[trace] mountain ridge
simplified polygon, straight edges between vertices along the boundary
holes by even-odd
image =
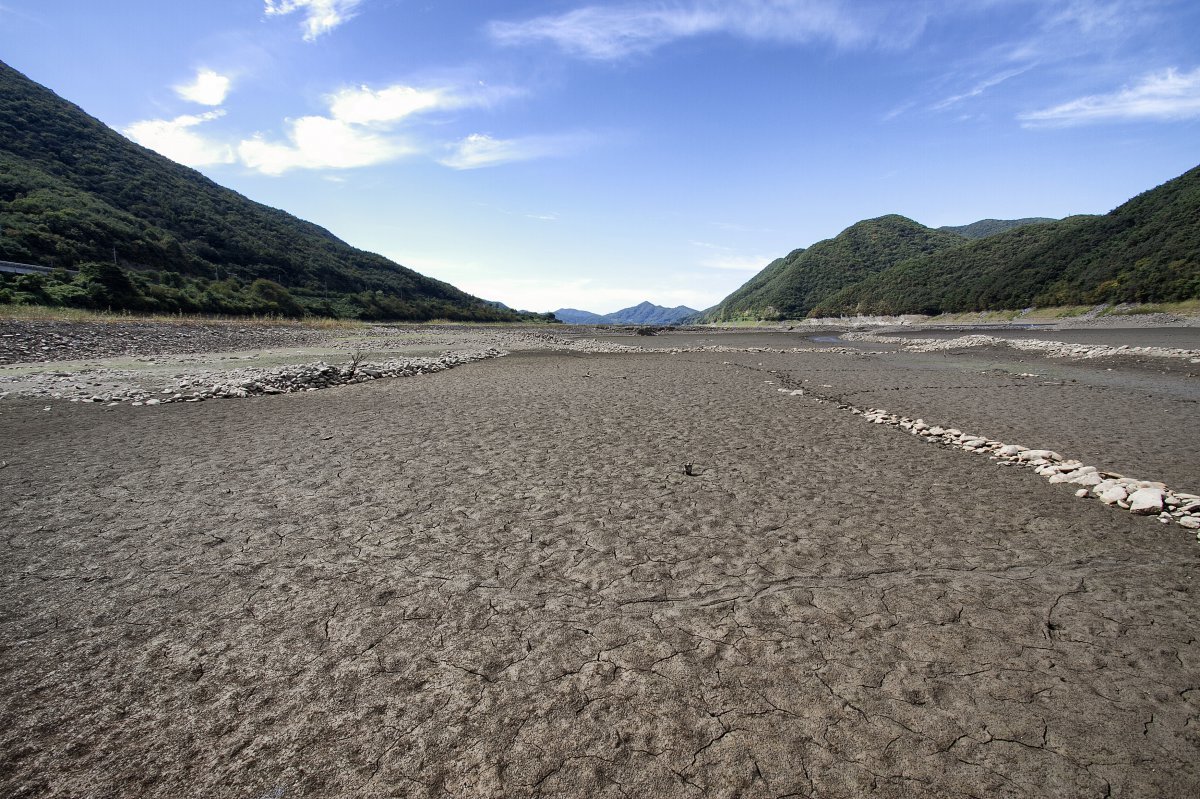
[[[935,229],[941,231],[955,233],[969,239],[979,239],[998,234],[1019,227],[1027,225],[1058,221],[1052,218],[1044,217],[1030,217],[1018,219],[1007,220],[986,218],[965,225],[955,226],[941,226]]]

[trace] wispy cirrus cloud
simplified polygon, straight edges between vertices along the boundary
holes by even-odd
[[[134,123],[122,131],[132,140],[177,162],[192,167],[232,163],[236,160],[234,149],[228,144],[213,140],[193,130],[203,124],[217,119],[224,115],[224,111],[219,109],[198,115],[183,115],[167,120],[148,120]]]
[[[704,241],[693,240],[689,243],[695,247],[709,252],[698,261],[698,265],[705,268],[725,271],[748,272],[758,272],[773,259],[764,256],[740,254],[730,247]]]
[[[1034,68],[1035,64],[1025,66],[1000,72],[977,82],[969,89],[963,92],[952,95],[932,104],[929,110],[945,110],[966,100],[980,96],[990,89],[1012,78],[1020,75]]]
[[[286,16],[298,11],[303,15],[302,28],[304,32],[303,37],[304,41],[313,41],[346,22],[354,16],[356,8],[360,5],[361,0],[265,0],[265,16]]]
[[[231,87],[231,78],[209,69],[199,69],[192,82],[175,86],[174,91],[182,98],[201,105],[218,106],[223,103]]]
[[[762,270],[772,259],[768,257],[758,256],[747,256],[730,253],[723,255],[713,255],[700,260],[699,265],[706,268],[726,271],[747,272],[756,273]]]
[[[534,136],[506,139],[499,139],[486,134],[472,134],[451,145],[449,154],[439,160],[441,164],[459,170],[466,170],[494,166],[502,164],[564,155],[578,148],[583,142],[581,137],[569,135],[553,136]]]
[[[468,87],[444,87],[420,88],[397,84],[376,90],[366,86],[341,89],[328,97],[331,116],[346,122],[356,124],[393,123],[418,113],[474,107],[488,107],[507,99],[522,95],[522,91],[514,87],[479,84]]]
[[[1172,68],[1142,76],[1138,81],[1111,93],[1086,96],[1047,108],[1021,114],[1019,118],[1025,127],[1059,127],[1104,122],[1148,120],[1168,121],[1200,117],[1200,66],[1189,72],[1182,72]]]
[[[674,40],[723,33],[754,40],[789,42],[826,42],[840,48],[871,47],[904,47],[912,43],[924,28],[931,13],[926,3],[850,2],[843,0],[695,0],[672,4],[635,2],[618,5],[590,5],[557,15],[548,15],[521,21],[492,21],[487,30],[495,41],[509,46],[548,42],[573,55],[596,60],[613,60],[653,50]]]

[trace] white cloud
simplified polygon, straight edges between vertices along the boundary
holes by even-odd
[[[269,175],[279,175],[294,169],[341,169],[367,166],[392,160],[417,152],[415,147],[393,135],[383,135],[340,120],[317,116],[308,116],[291,121],[285,143],[268,141],[262,135],[243,141],[238,146],[238,156],[246,166]]]
[[[578,138],[568,136],[535,136],[511,139],[497,139],[485,134],[473,134],[452,145],[452,153],[439,161],[444,165],[459,170],[473,169],[520,161],[562,155],[577,146]]]
[[[182,98],[199,104],[211,106],[218,106],[223,103],[229,91],[231,84],[231,79],[210,69],[200,69],[191,83],[174,86],[175,92]]]
[[[723,32],[754,40],[793,42],[826,41],[838,47],[902,47],[911,44],[924,28],[930,12],[924,3],[854,2],[843,0],[693,0],[687,3],[670,4],[638,2],[615,6],[585,6],[560,15],[548,15],[519,22],[495,21],[488,26],[490,35],[501,44],[518,45],[542,41],[550,42],[572,55],[608,61],[647,51],[678,39]]]
[[[1182,73],[1171,67],[1161,72],[1145,75],[1136,83],[1112,93],[1087,96],[1048,108],[1019,115],[1025,127],[1052,126],[1065,126],[1097,122],[1131,120],[1175,120],[1200,117],[1200,68]]]
[[[326,97],[329,108],[328,116],[306,116],[289,123],[285,142],[271,141],[263,133],[240,143],[237,152],[248,167],[270,175],[278,175],[293,169],[355,168],[381,163],[417,153],[421,150],[411,139],[402,136],[397,128],[414,116],[435,111],[485,105],[516,94],[517,90],[482,86],[468,88],[419,88],[398,84],[379,89],[363,86],[342,89]],[[472,136],[448,147],[454,151],[443,163],[463,169],[553,154],[563,147],[563,140],[548,137],[500,141],[484,136]]]
[[[304,17],[302,25],[305,41],[313,41],[323,34],[327,33],[352,18],[356,7],[360,4],[361,0],[265,0],[265,15],[270,16],[284,16],[300,10]]]
[[[168,120],[146,120],[131,124],[123,132],[134,141],[184,165],[195,167],[208,165],[232,163],[235,159],[234,149],[227,144],[206,138],[192,129],[202,124],[219,118],[225,114],[221,109],[198,115],[184,115]]]
[[[366,86],[342,89],[330,97],[330,112],[333,117],[349,124],[367,124],[381,122],[394,122],[416,113],[458,105],[460,101],[445,89],[420,89],[403,85],[395,85],[379,90],[374,90]]]

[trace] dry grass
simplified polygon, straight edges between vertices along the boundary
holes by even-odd
[[[1200,315],[1200,298],[1178,302],[1162,303],[1153,303],[1115,307],[1107,311],[1105,315],[1140,315],[1158,313],[1172,314],[1186,316],[1195,316]]]
[[[126,312],[110,312],[31,305],[0,304],[0,320],[79,322],[102,323],[149,322],[223,324],[243,326],[299,326],[315,329],[357,329],[366,327],[370,324],[357,320],[350,320],[312,317],[300,320],[275,316],[232,316],[165,314],[138,314]]]

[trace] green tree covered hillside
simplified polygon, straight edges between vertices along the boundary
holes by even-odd
[[[817,309],[829,297],[877,272],[909,258],[962,246],[966,241],[959,235],[933,230],[899,215],[890,215],[860,222],[843,231],[837,237],[819,242],[806,250],[796,250],[784,258],[776,260],[708,313],[705,317],[713,322],[747,318],[771,319],[804,317]]]
[[[0,276],[0,300],[148,311],[310,314],[370,319],[407,319],[516,320],[522,315],[475,298],[448,284],[419,274],[378,255],[355,249],[318,226],[253,201],[128,140],[73,105],[0,62],[0,260],[62,268],[52,275]],[[119,269],[113,270],[114,248]]]
[[[1168,302],[1200,297],[1200,166],[1099,216],[1078,216],[1061,219],[984,220],[965,226],[932,230],[898,215],[863,221],[830,239],[776,260],[704,316],[709,321],[835,316],[845,314],[937,313],[1115,302]]]
[[[1104,216],[1077,216],[1054,222],[1021,227],[969,243],[965,247],[899,263],[829,297],[818,309],[823,313],[929,313],[1113,302],[1169,302],[1200,297],[1200,171],[1200,167],[1136,197]]]

